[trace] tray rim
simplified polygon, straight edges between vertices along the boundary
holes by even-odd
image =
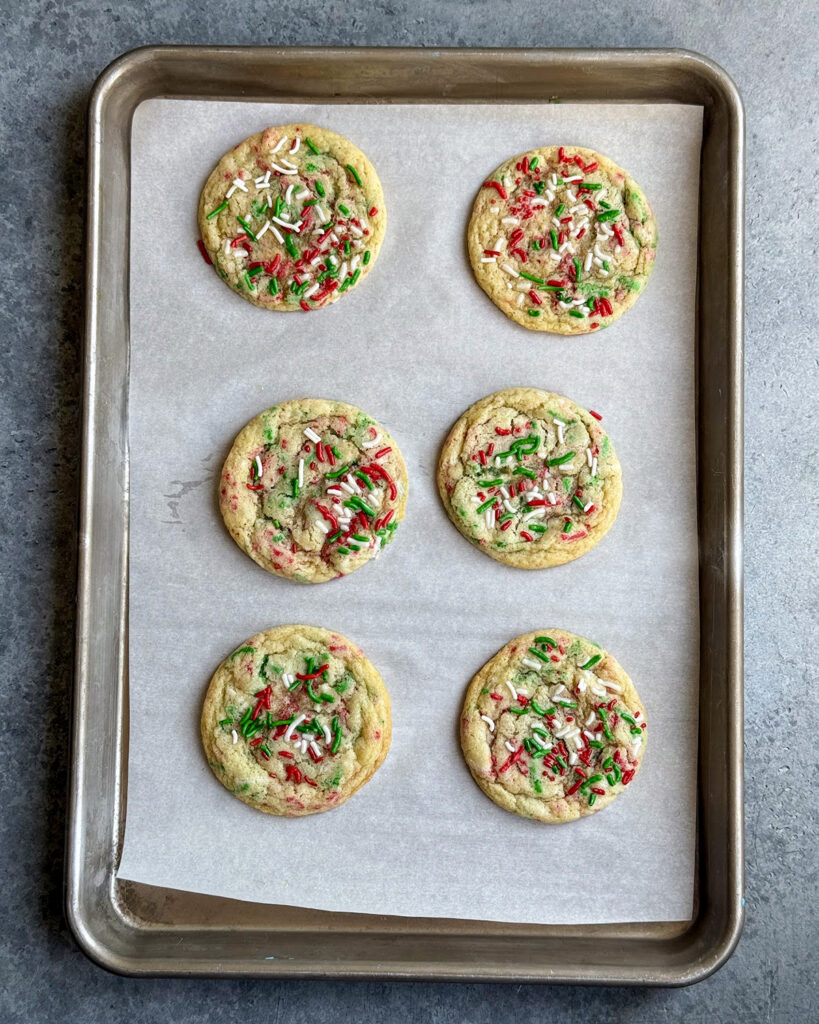
[[[744,925],[744,891],[742,781],[742,582],[743,292],[744,112],[737,89],[725,71],[708,58],[684,49],[435,48],[391,47],[344,48],[328,47],[143,46],[119,56],[98,77],[89,100],[86,250],[87,265],[80,508],[74,705],[72,711],[72,758],[66,843],[66,916],[75,940],[90,960],[118,974],[135,975],[385,978],[400,980],[537,981],[596,984],[685,985],[701,980],[717,970],[733,953]],[[172,93],[158,86],[130,103],[128,89],[157,62],[204,58],[288,60],[292,59],[417,61],[494,61],[573,66],[588,62],[607,65],[676,63],[678,70],[698,76],[723,105],[735,178],[730,183],[728,232],[734,258],[727,270],[729,282],[726,489],[723,512],[727,520],[721,577],[726,589],[725,625],[728,636],[724,695],[730,704],[726,733],[728,826],[726,913],[719,932],[701,956],[664,968],[612,969],[595,977],[566,965],[555,971],[492,970],[491,964],[461,963],[447,969],[404,961],[376,962],[350,970],[341,959],[314,967],[259,964],[258,958],[228,966],[218,959],[168,963],[141,952],[125,958],[112,947],[110,925],[139,930],[121,910],[116,893],[115,846],[93,864],[98,894],[103,893],[113,914],[106,936],[83,902],[89,869],[84,844],[84,784],[93,761],[88,745],[90,605],[95,578],[91,536],[95,521],[96,416],[100,397],[96,388],[101,324],[112,313],[100,288],[100,187],[103,183],[101,137],[108,106],[124,97],[127,120],[144,99],[165,95],[194,98],[202,93]],[[117,688],[112,707],[121,725],[107,748],[115,768],[111,796],[124,820],[127,762],[122,732],[127,732],[127,648],[127,560],[128,460],[121,475],[120,516],[125,525],[124,551],[115,582],[123,599],[116,622]],[[390,102],[375,95],[320,97],[320,102]],[[136,938],[145,946],[159,929],[148,924]],[[263,92],[229,97],[232,101],[272,99]],[[124,249],[124,303],[127,311],[127,228]],[[573,931],[588,932],[627,926],[577,926]],[[696,912],[682,934],[692,933],[702,923]],[[697,872],[706,871],[709,849],[699,855]],[[395,102],[434,102],[452,98],[439,96]],[[474,102],[501,101],[492,95],[475,97]]]

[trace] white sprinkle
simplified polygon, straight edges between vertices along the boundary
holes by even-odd
[[[546,193],[546,198],[551,202],[554,200],[555,196],[553,191],[549,189],[547,189],[545,195]]]
[[[506,486],[500,486],[500,492],[504,499],[508,500],[510,496],[509,492]]]
[[[623,246],[618,244],[615,248],[615,255],[620,253],[621,252],[623,247],[621,247]]]
[[[236,190],[236,186],[232,185],[228,190],[226,194],[226,199],[230,199],[233,194]]]
[[[509,275],[516,278],[519,277],[519,273],[512,264],[506,262],[501,264],[500,263],[500,268],[505,271]]]
[[[314,740],[309,743],[310,748],[316,756],[321,756],[321,752],[315,740]]]
[[[594,262],[597,266],[602,267],[603,265],[603,261],[602,259],[598,257],[594,257]]]
[[[564,431],[565,423],[558,419],[554,418],[553,421],[557,427],[558,439],[560,444],[564,444]]]
[[[575,752],[569,753],[568,763],[572,766],[578,763],[578,756]]]
[[[285,203],[289,204],[291,202],[292,194],[295,186],[292,182],[288,187],[286,191],[285,198]]]
[[[481,504],[482,503],[482,499],[478,496],[476,495],[471,498],[472,502],[477,504]]]
[[[272,150],[270,150],[270,153],[273,154],[279,151],[284,144],[285,144],[287,140],[287,136],[283,136]]]
[[[484,263],[496,263],[497,261],[496,257],[481,257],[481,262]]]
[[[342,264],[339,270],[339,279],[343,280],[347,275],[348,267],[346,259]]]
[[[584,271],[588,272],[592,264],[593,256],[592,251],[588,251],[584,263]]]
[[[309,189],[303,189],[298,193],[296,194],[295,198],[300,201],[310,195]]]
[[[327,494],[335,495],[343,497],[343,491],[337,487],[329,488],[327,490]]]
[[[518,692],[514,686],[511,681],[507,680],[505,684],[510,691],[514,700],[517,700],[518,696]]]
[[[547,495],[550,505],[554,506],[557,502],[556,496],[553,492],[549,492],[548,497]]]
[[[348,474],[345,478],[345,480],[350,486],[354,488],[354,493],[360,493],[362,489],[360,485],[356,479],[351,475],[353,474]]]
[[[507,217],[502,219],[501,223],[508,225],[517,225],[520,223],[520,219],[515,217]]]
[[[576,689],[580,693],[584,693],[587,687],[587,683],[586,680],[581,678],[578,682]]]
[[[300,138],[296,137],[290,151],[291,154],[295,154],[298,150],[300,146]]]
[[[525,299],[524,293],[520,293],[522,294],[519,294],[516,301],[516,305],[519,307],[523,306]]]
[[[292,230],[297,233],[300,231],[303,221],[298,221],[294,223],[284,219],[274,216],[271,218],[275,223]]]
[[[569,238],[558,248],[558,253],[561,254],[569,248],[572,252]]]
[[[592,462],[592,455],[591,450],[588,446],[585,451],[587,459],[587,463],[591,468]]]
[[[273,162],[272,163],[273,168],[281,174],[286,175],[294,174],[297,170],[297,168],[288,169]]]
[[[307,751],[308,746],[308,742],[306,738],[301,741],[300,748],[302,753],[306,753]]]
[[[541,671],[541,667],[540,663],[535,662],[531,659],[527,658],[522,658],[522,664],[529,668],[539,672]]]
[[[330,237],[334,242],[338,242],[340,240],[335,232],[336,231],[332,231],[330,235]]]
[[[505,740],[505,745],[508,750],[513,753],[515,752],[517,748],[512,744],[511,744],[509,740]]]
[[[596,721],[597,717],[594,712],[590,712],[584,724],[587,727],[591,725]]]
[[[593,502],[589,502],[584,506],[583,511],[584,513],[588,513],[589,511],[593,506]]]
[[[636,756],[639,751],[642,744],[642,737],[636,737],[634,742],[632,746],[632,757]]]
[[[559,728],[561,729],[554,730],[553,734],[556,738],[561,739],[567,736],[570,730],[570,726],[564,725]]]
[[[552,216],[551,220],[554,225],[559,229],[560,229],[560,223],[559,219],[554,216]]]
[[[542,197],[536,197],[532,199],[530,204],[532,208],[539,207],[544,207],[548,205],[547,200]]]
[[[545,514],[545,508],[537,508],[530,511],[525,517],[525,521],[528,522],[535,518],[543,517]]]
[[[605,277],[609,276],[609,272],[601,268],[598,272],[599,275]]]
[[[577,194],[570,189],[567,188],[567,194],[571,202],[577,202]]]
[[[257,239],[263,237],[264,234],[270,229],[271,225],[269,220],[266,220],[262,228],[257,231],[256,234]]]
[[[597,476],[597,472],[598,462],[596,455],[593,459],[591,470],[591,474],[593,477]]]
[[[233,180],[233,186],[241,190],[246,193],[248,192],[248,189],[244,182],[238,177]]]
[[[340,486],[351,495],[355,495],[355,491],[353,487],[352,488],[348,482],[342,481]]]
[[[571,177],[567,177],[563,179],[564,184],[568,184],[584,180],[582,175],[576,175]]]
[[[317,519],[316,524],[322,532],[323,532],[326,536],[329,532],[330,527],[321,519]]]
[[[375,438],[367,442],[362,443],[361,448],[368,449],[374,447],[380,444],[382,440],[381,435],[377,434]],[[351,268],[352,270],[352,263]]]
[[[513,513],[516,511],[514,507],[508,499],[504,499],[503,504],[507,511]]]
[[[330,746],[332,742],[332,738],[331,733],[327,725],[323,723],[320,723],[324,733],[326,743]]]
[[[350,273],[355,271],[360,260],[360,256],[356,255],[350,262]]]
[[[231,248],[231,244],[229,240],[226,240],[225,244],[225,248],[224,251],[226,255],[230,254]]]
[[[304,477],[304,460],[300,458],[299,462],[298,477],[298,481],[299,487],[303,487]]]
[[[235,728],[232,732],[233,744],[237,744],[238,740],[238,736],[236,731]]]
[[[263,469],[261,461],[258,455],[255,457],[255,461],[257,470],[256,480],[260,479],[263,475]]]
[[[323,255],[319,254],[310,261],[310,266],[317,266],[322,260],[322,256]]]
[[[319,434],[314,431],[310,426],[304,430],[304,435],[310,440],[315,443],[319,442],[321,439]]]
[[[359,238],[363,236],[363,231],[356,226],[352,224],[348,224],[348,230],[355,236]]]
[[[487,509],[485,515],[487,527],[490,530],[494,529],[495,523],[495,512],[494,507],[489,507],[491,508]]]
[[[485,721],[489,728],[490,732],[494,732],[495,728],[495,724],[491,718],[485,715],[479,716]]]
[[[609,690],[611,690],[617,693],[623,693],[622,687],[617,684],[605,679],[601,679],[602,684]]]
[[[502,251],[506,247],[507,241],[505,237],[499,237],[495,243],[492,247],[493,251]]]
[[[284,244],[284,238],[277,228],[271,225],[271,229],[280,244]]]
[[[595,683],[591,683],[589,687],[592,693],[596,696],[605,696],[606,692],[604,688]]]
[[[296,727],[306,718],[306,714],[301,714],[290,723],[283,737],[286,743],[290,740]]]
[[[320,289],[320,285],[317,281],[316,283],[303,293],[302,298],[306,300],[316,293]]]

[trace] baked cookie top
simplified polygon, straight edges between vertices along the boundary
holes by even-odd
[[[242,297],[262,308],[281,311],[310,311],[332,303],[359,283],[372,269],[384,236],[387,220],[381,186],[372,164],[356,146],[335,132],[312,125],[291,124],[269,128],[248,138],[222,157],[206,181],[199,200],[198,221],[202,245],[218,274]]]
[[[390,697],[377,670],[355,644],[339,634],[311,626],[282,626],[253,636],[227,657],[213,675],[206,695],[201,720],[202,739],[209,765],[220,782],[240,800],[266,813],[297,817],[328,810],[344,802],[369,780],[386,757],[391,741]]]
[[[646,748],[646,712],[630,679],[613,657],[595,643],[559,629],[550,628],[517,637],[500,650],[474,677],[467,691],[460,722],[462,751],[473,777],[485,794],[503,809],[550,825],[571,821],[603,809],[630,784],[640,766]]]
[[[530,329],[560,334],[582,334],[608,326],[635,302],[650,276],[656,253],[658,227],[642,189],[625,171],[606,157],[585,148],[548,146],[514,157],[501,165],[481,187],[474,204],[468,230],[469,257],[479,285],[508,317]]]
[[[283,402],[260,413],[238,435],[221,471],[218,500],[224,521],[235,542],[266,571],[300,582],[317,583],[348,574],[377,556],[392,539],[404,513],[408,490],[406,466],[397,445],[386,429],[352,405],[317,398]]]
[[[444,444],[438,466],[439,495],[453,523],[464,536],[491,557],[515,567],[537,569],[568,562],[587,552],[608,532],[618,513],[622,494],[620,465],[609,437],[601,426],[599,413],[589,412],[562,396],[535,388],[514,388],[495,393],[475,403],[456,422]]]

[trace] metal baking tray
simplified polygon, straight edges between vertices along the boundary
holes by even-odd
[[[67,850],[67,916],[78,944],[94,962],[122,974],[526,981],[671,986],[701,981],[732,954],[743,926],[743,668],[742,623],[743,262],[744,136],[742,103],[731,80],[719,67],[697,54],[676,50],[471,50],[148,47],[123,55],[101,74],[89,107],[86,315],[75,697]],[[117,881],[116,871],[124,828],[128,761],[128,677],[127,640],[129,503],[128,431],[130,134],[132,114],[142,101],[157,96],[265,101],[408,103],[531,102],[673,102],[703,105],[696,345],[696,388],[700,617],[698,825],[694,911],[690,921],[593,926],[543,926],[334,913],[255,904]]]

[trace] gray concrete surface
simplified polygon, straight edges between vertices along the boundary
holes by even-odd
[[[3,397],[0,410],[3,620],[0,632],[2,897],[0,1021],[128,1022],[220,1020],[470,1022],[528,1020],[768,1022],[817,1020],[816,683],[817,555],[816,474],[819,380],[813,262],[816,258],[817,4],[806,0],[780,4],[708,0],[596,3],[425,0],[364,2],[155,0],[118,5],[101,0],[2,2],[2,200],[0,333]],[[748,118],[747,411],[747,926],[737,954],[716,976],[690,989],[661,991],[519,987],[158,980],[137,981],[112,977],[88,962],[72,943],[61,913],[67,717],[71,678],[82,280],[84,108],[93,79],[116,55],[140,44],[178,43],[629,46],[683,46],[708,54],[730,71],[744,96]]]

